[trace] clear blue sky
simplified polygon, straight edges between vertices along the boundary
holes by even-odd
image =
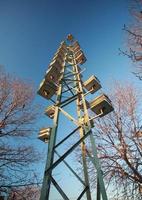
[[[87,58],[87,62],[83,65],[87,69],[84,74],[84,79],[88,78],[91,74],[95,74],[101,81],[104,90],[109,91],[110,83],[112,79],[123,80],[131,80],[137,82],[136,78],[131,73],[131,62],[125,57],[119,55],[118,48],[124,49],[126,45],[126,38],[125,33],[122,29],[124,24],[128,24],[130,21],[128,10],[130,6],[130,0],[56,0],[0,0],[0,64],[5,66],[7,71],[15,74],[16,76],[32,80],[37,88],[45,73],[46,69],[61,41],[65,39],[68,33],[72,33],[79,42]],[[44,104],[47,102],[40,97],[37,97],[37,101]],[[45,148],[45,145],[40,143],[41,148]]]

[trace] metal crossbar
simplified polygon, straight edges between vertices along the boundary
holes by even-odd
[[[89,186],[86,186],[85,188],[81,193],[77,199],[78,200],[80,200],[88,189],[89,189]]]
[[[54,150],[56,148],[69,138],[71,136],[78,130],[82,127],[80,126],[79,126],[74,130],[62,140],[57,144],[54,146]]]
[[[68,89],[71,93],[74,97],[74,94],[72,90],[68,85],[64,79],[63,80],[63,81]]]
[[[85,187],[86,185],[85,183],[78,175],[72,168],[64,159],[63,162],[68,168],[76,177]],[[56,155],[60,158],[61,157],[57,151],[55,151]]]
[[[52,182],[56,188],[63,198],[65,200],[69,200],[69,198],[67,196],[58,184],[55,179],[51,176],[50,178]]]
[[[90,136],[91,131],[88,131],[84,136],[73,145],[70,149],[65,152],[67,153],[65,153],[56,161],[54,162],[56,163],[52,163],[54,164],[45,171],[46,174],[50,171],[52,170],[63,160],[78,146],[89,134]]]

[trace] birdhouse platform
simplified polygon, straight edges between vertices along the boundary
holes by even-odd
[[[80,46],[76,46],[74,49],[74,53],[76,54],[77,52],[81,50]]]
[[[60,48],[62,48],[66,50],[67,52],[67,46],[65,42],[64,41],[60,43]]]
[[[91,76],[88,80],[83,83],[84,87],[89,91],[90,91],[91,94],[95,93],[97,91],[101,88],[100,82],[97,78],[97,76],[96,78],[93,74],[93,76]]]
[[[101,114],[100,117],[102,117],[114,110],[111,103],[110,99],[104,94],[102,95],[101,95],[93,100],[94,101],[90,102],[90,107],[93,112],[97,115]],[[102,111],[102,115],[101,113]]]
[[[48,142],[49,138],[50,140],[51,130],[53,130],[49,127],[47,128],[42,128],[39,133],[38,138],[39,139],[44,142]]]
[[[58,65],[54,65],[51,67],[46,71],[45,80],[49,82],[58,83],[61,77],[61,69],[60,71],[59,67],[56,66]]]
[[[75,58],[76,58],[81,55],[83,54],[84,55],[83,51],[81,50],[77,51],[75,54]]]
[[[65,60],[66,56],[60,53],[56,53],[53,58],[53,60],[57,60],[61,65],[62,66]]]
[[[72,46],[73,52],[76,48],[80,48],[80,46],[78,42],[79,41],[75,41]]]
[[[40,85],[39,89],[37,93],[41,96],[47,99],[49,99],[55,94],[57,90],[57,86],[53,83],[51,82],[47,82],[44,78]]]
[[[82,54],[77,57],[76,58],[76,62],[77,64],[81,64],[85,63],[87,59],[86,58],[84,55],[85,54]]]
[[[45,114],[52,119],[54,118],[55,110],[55,106],[54,105],[47,107],[47,109],[45,110]]]

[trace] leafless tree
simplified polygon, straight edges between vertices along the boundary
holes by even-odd
[[[142,133],[141,126],[142,128],[141,117],[142,110],[141,101],[141,96],[139,92],[130,84],[124,85],[116,84],[113,91],[112,96],[113,103],[115,110],[114,112],[97,121],[96,122],[96,127],[95,136],[100,159],[101,159],[102,168],[104,172],[105,179],[110,186],[114,185],[115,191],[117,191],[116,196],[119,199],[142,199],[142,161],[141,163],[142,155]]]
[[[11,190],[8,197],[8,200],[39,200],[40,191],[40,187],[27,185],[28,186],[21,187],[11,188]]]
[[[135,68],[133,73],[141,80],[142,78],[142,0],[133,0],[130,7],[130,13],[132,17],[131,23],[128,26],[124,25],[124,29],[126,32],[128,37],[127,38],[127,46],[128,50],[124,52],[125,51],[122,51],[120,52],[128,56],[133,61]]]
[[[0,192],[6,192],[8,188],[12,187],[14,185],[24,184],[33,182],[34,178],[33,167],[34,166],[30,167],[39,160],[39,154],[35,147],[32,144],[32,140],[29,138],[35,133],[35,122],[38,115],[38,111],[37,107],[33,104],[34,94],[34,90],[32,85],[28,82],[14,77],[8,74],[1,68],[0,71]]]
[[[142,113],[141,96],[139,92],[130,84],[121,85],[116,83],[112,91],[111,98],[115,111],[95,121],[95,128],[93,128],[94,137],[96,142],[98,153],[100,160],[104,177],[106,188],[108,189],[109,199],[122,200],[138,200],[142,199]],[[88,161],[89,171],[91,179],[92,189],[95,186],[97,177],[95,172],[94,167],[88,157]],[[91,154],[91,150],[88,144],[88,150]],[[78,160],[80,160],[78,155]]]

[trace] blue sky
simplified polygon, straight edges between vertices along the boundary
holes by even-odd
[[[32,80],[32,81],[37,89],[43,77],[48,65],[51,61],[52,57],[58,47],[60,42],[66,38],[67,34],[72,33],[79,42],[87,58],[87,62],[82,67],[87,69],[84,73],[84,80],[88,78],[90,75],[95,74],[101,81],[103,89],[108,92],[111,86],[111,81],[116,79],[120,81],[128,81],[130,80],[136,83],[139,81],[131,74],[132,69],[130,60],[126,57],[119,55],[118,48],[125,49],[126,45],[126,37],[125,33],[122,29],[124,24],[130,23],[130,18],[128,10],[130,6],[130,0],[70,0],[4,0],[0,0],[0,64],[5,66],[7,71],[14,74],[19,77]],[[46,101],[40,97],[36,97],[36,101],[45,105]],[[37,143],[43,148],[45,148],[45,144]]]

